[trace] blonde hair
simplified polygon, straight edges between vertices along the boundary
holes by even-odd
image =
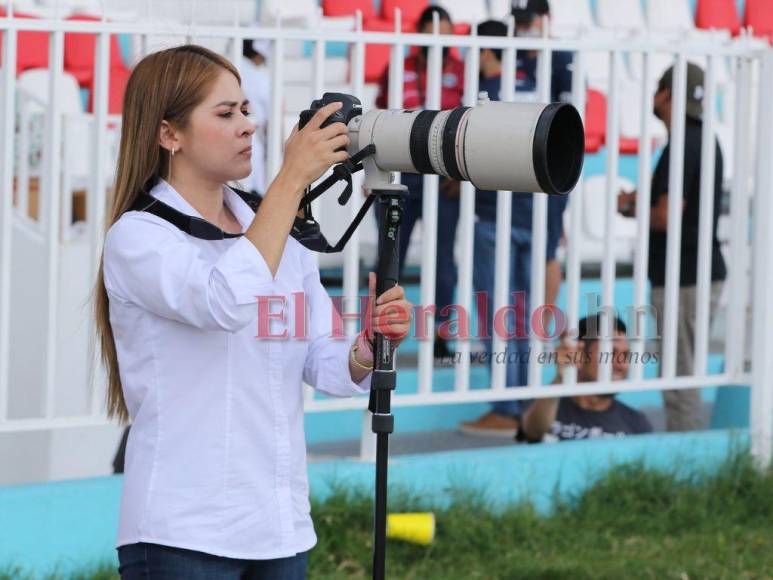
[[[110,227],[126,212],[130,210],[141,191],[149,191],[170,169],[170,153],[160,145],[159,138],[162,121],[166,121],[176,128],[185,130],[192,110],[205,99],[209,89],[221,72],[229,71],[241,82],[238,71],[226,58],[203,47],[195,45],[184,45],[151,54],[141,60],[134,69],[128,81],[123,102],[122,130],[113,198],[107,217],[106,226]],[[107,405],[108,415],[122,422],[128,421],[129,417],[123,393],[114,336],[109,318],[109,301],[104,282],[104,257],[99,268],[95,291],[95,309],[96,329],[101,349],[101,356],[108,376]]]

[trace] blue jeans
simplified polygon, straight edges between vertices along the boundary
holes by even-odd
[[[457,274],[454,259],[454,247],[456,231],[459,215],[459,198],[449,198],[440,191],[438,197],[436,272],[435,299],[436,311],[436,324],[449,319],[449,315],[440,315],[443,309],[453,303],[453,295],[456,284]],[[422,218],[423,192],[423,175],[403,173],[400,181],[408,187],[409,192],[405,199],[400,227],[399,254],[402,274],[412,231],[418,219]],[[381,215],[377,211],[377,218]]]
[[[308,560],[308,551],[291,557],[269,560],[243,560],[216,556],[190,550],[145,543],[138,543],[118,547],[119,571],[122,580],[296,580],[305,580]]]
[[[513,293],[522,292],[525,299],[523,321],[514,321],[511,315],[505,319],[508,332],[520,326],[528,335],[529,325],[529,296],[531,280],[531,246],[532,234],[530,230],[513,226],[511,230],[510,263],[510,278],[508,304],[515,305]],[[496,223],[489,221],[480,220],[475,224],[474,241],[474,271],[473,280],[476,292],[485,292],[488,299],[488,333],[493,336],[494,307],[495,258]],[[506,385],[511,386],[525,386],[528,382],[528,364],[529,342],[528,338],[515,338],[508,341],[506,345],[506,373]],[[500,401],[492,404],[492,410],[501,415],[517,416],[521,415],[521,401]],[[492,339],[487,339],[486,344],[487,360],[491,362],[492,352]],[[495,359],[498,353],[493,353]]]

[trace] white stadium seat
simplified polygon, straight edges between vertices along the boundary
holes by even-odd
[[[498,20],[506,20],[511,15],[512,0],[489,0],[489,17]]]
[[[610,74],[610,60],[609,53],[596,51],[585,53],[584,64],[585,70],[585,74],[589,87],[598,89],[605,93],[608,91],[608,82]]]
[[[57,98],[63,119],[62,132],[62,149],[63,155],[61,171],[63,201],[62,206],[62,233],[66,240],[69,236],[72,210],[71,196],[74,189],[86,188],[93,171],[92,158],[89,154],[92,133],[93,129],[89,118],[84,112],[78,83],[72,75],[62,72],[62,79],[57,91]],[[21,106],[21,131],[27,133],[28,137],[23,141],[29,144],[34,143],[36,120],[40,120],[42,115],[47,114],[50,76],[48,69],[29,69],[19,76],[17,85]],[[31,150],[20,152],[21,163],[28,164]]]
[[[597,12],[597,20],[600,27],[618,32],[624,32],[628,34],[638,34],[646,32],[646,26],[640,0],[597,0],[596,8]]]
[[[288,83],[310,83],[313,75],[313,59],[301,57],[297,58],[286,57],[285,61],[286,65],[283,68],[284,81]],[[347,83],[349,74],[349,59],[345,57],[330,57],[325,59],[324,64],[324,81],[326,85]]]
[[[643,114],[647,114],[649,118],[649,133],[658,146],[663,146],[667,140],[667,130],[664,124],[653,115],[652,108],[652,96],[648,96],[646,102],[642,102],[641,89],[641,83],[628,80],[621,85],[620,130],[621,137],[638,139],[641,134],[641,123]]]
[[[581,240],[579,245],[582,263],[598,263],[602,261],[604,250],[606,222],[606,175],[596,175],[584,179],[582,183],[582,192],[576,192],[583,196],[582,205]],[[635,218],[626,218],[615,212],[613,240],[615,259],[616,263],[632,263],[634,256],[636,240],[637,227]],[[636,187],[631,181],[623,178],[618,178],[615,188],[615,193],[621,189],[631,190]]]
[[[671,54],[659,52],[651,53],[650,78],[654,86],[666,70],[673,65],[674,61]],[[724,88],[731,88],[732,82],[731,72],[729,69],[727,59],[720,58],[715,61],[716,82],[720,90],[724,90]],[[642,57],[641,53],[629,53],[628,58],[629,68],[631,76],[634,80],[639,81],[642,77]],[[687,60],[696,64],[705,70],[706,66],[706,59],[692,55]]]
[[[319,19],[320,10],[319,3],[315,0],[261,0],[260,5],[260,20],[263,26],[271,26],[280,22],[284,26],[293,26],[309,27]]]
[[[656,32],[659,31],[680,32],[691,31],[695,29],[694,18],[688,0],[646,0],[646,11],[647,25],[650,31]]]
[[[654,52],[650,54],[650,78],[655,84],[665,71],[674,64],[673,55],[660,52]],[[638,81],[642,79],[643,69],[642,58],[641,53],[632,53],[628,54],[629,68],[632,78]]]
[[[705,30],[696,28],[693,13],[688,0],[646,0],[646,17],[649,35],[666,35],[678,39],[686,37],[708,40],[726,41],[731,37],[727,31]]]
[[[474,24],[488,19],[489,13],[485,0],[444,0],[441,4],[449,13],[454,23],[467,23]]]
[[[585,32],[595,29],[596,27],[588,0],[551,0],[550,5],[551,27],[551,36],[556,37],[576,37]]]

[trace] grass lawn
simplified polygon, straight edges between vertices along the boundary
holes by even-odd
[[[437,522],[436,542],[428,548],[390,541],[388,548],[387,577],[399,579],[658,579],[744,579],[773,578],[773,472],[760,473],[754,469],[748,456],[740,452],[729,459],[713,474],[685,477],[632,464],[612,469],[581,495],[557,501],[558,508],[549,516],[540,515],[529,505],[516,505],[503,510],[492,509],[483,498],[460,492],[449,508],[434,506],[432,499],[411,497],[391,491],[390,511],[435,511]],[[370,578],[372,499],[365,493],[340,491],[324,502],[312,505],[319,542],[311,554],[309,579]],[[79,577],[91,579],[116,578],[114,570],[94,568]],[[8,570],[0,578],[25,578],[20,573]]]

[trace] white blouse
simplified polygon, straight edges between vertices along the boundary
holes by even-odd
[[[347,361],[352,340],[332,338],[334,316],[338,315],[322,285],[313,255],[290,236],[274,278],[258,249],[245,238],[208,241],[191,237],[163,219],[146,212],[129,211],[108,230],[104,250],[104,275],[124,394],[132,422],[127,447],[117,546],[148,542],[241,559],[275,559],[309,550],[317,542],[310,516],[303,418],[302,381],[330,395],[345,396],[369,391],[370,376],[358,384],[352,382]],[[290,333],[287,339],[258,338],[258,296],[286,296],[285,322],[274,317],[270,323],[271,334]],[[163,180],[150,193],[185,214],[202,216]],[[224,187],[225,202],[246,231],[254,216],[252,209],[231,190]],[[305,337],[297,337],[292,293],[305,294],[307,317]],[[271,312],[278,312],[281,304],[274,300]]]

